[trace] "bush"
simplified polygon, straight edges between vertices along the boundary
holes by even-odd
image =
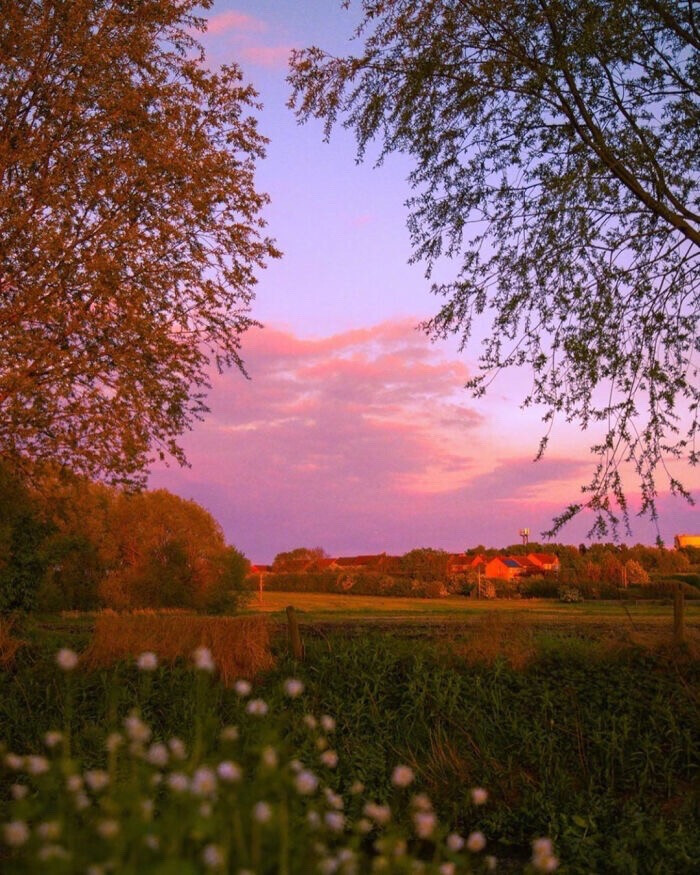
[[[579,589],[570,585],[564,585],[559,588],[558,593],[559,600],[562,602],[571,603],[582,602],[583,598]]]
[[[559,582],[553,578],[549,578],[534,576],[525,579],[519,585],[519,590],[522,596],[526,598],[558,598]]]

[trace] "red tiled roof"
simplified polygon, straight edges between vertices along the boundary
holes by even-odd
[[[386,554],[380,554],[378,555],[366,555],[347,557],[338,557],[335,561],[338,566],[347,567],[357,567],[377,564],[386,558]]]

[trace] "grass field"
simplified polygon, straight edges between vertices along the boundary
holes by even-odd
[[[507,600],[478,600],[457,596],[440,599],[430,599],[313,593],[265,592],[261,601],[257,593],[250,601],[248,611],[253,613],[282,614],[290,604],[301,614],[301,623],[328,622],[345,623],[349,621],[380,622],[460,623],[469,625],[486,615],[494,613],[538,625],[588,626],[597,624],[613,627],[625,626],[630,629],[671,627],[673,612],[672,604],[655,601],[596,601],[568,604],[549,599]],[[685,608],[686,624],[691,629],[700,631],[700,602],[687,601]]]

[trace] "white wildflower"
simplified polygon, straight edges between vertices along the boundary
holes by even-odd
[[[158,665],[158,659],[155,653],[147,651],[140,654],[137,659],[137,666],[139,670],[149,672],[154,671]]]
[[[351,786],[349,790],[351,795],[359,795],[363,793],[365,789],[364,783],[356,779]]]
[[[486,843],[486,839],[483,833],[479,831],[474,831],[467,837],[466,846],[469,851],[476,853],[484,849]]]
[[[90,801],[88,797],[85,793],[81,792],[74,795],[74,803],[77,810],[80,811],[84,810],[90,806]]]
[[[415,777],[413,770],[408,765],[397,765],[393,771],[391,780],[394,785],[399,788],[404,788],[409,786],[414,781]]]
[[[447,836],[446,843],[449,850],[453,852],[459,852],[464,848],[465,842],[464,838],[460,835],[456,833],[452,833]]]
[[[544,872],[553,872],[559,867],[559,859],[554,855],[553,844],[549,838],[538,838],[531,843],[533,848],[532,863],[536,870]]]
[[[177,793],[183,793],[189,789],[189,781],[188,776],[180,772],[173,772],[168,776],[167,781],[168,787],[173,791]]]
[[[483,858],[484,860],[484,865],[488,871],[495,871],[497,867],[497,862],[498,862],[496,857],[492,855],[487,855]]]
[[[294,783],[298,792],[303,795],[312,795],[316,790],[318,786],[318,778],[313,772],[304,769],[296,775]]]
[[[13,799],[18,801],[23,799],[27,796],[28,792],[28,786],[21,784],[13,783],[10,788],[11,795]]]
[[[383,826],[389,823],[391,819],[391,809],[386,805],[382,805],[372,802],[367,802],[363,809],[363,814],[379,825]]]
[[[61,831],[61,827],[59,821],[45,821],[37,825],[36,832],[39,838],[43,841],[54,841],[59,838]]]
[[[26,843],[29,838],[30,832],[26,822],[19,820],[15,820],[3,825],[3,834],[5,843],[12,847],[18,847]]]
[[[238,726],[230,725],[225,727],[221,730],[220,737],[222,741],[229,742],[234,742],[238,740],[239,736]]]
[[[337,794],[330,788],[326,787],[323,791],[329,806],[337,810],[342,810],[344,807],[344,802],[341,796]]]
[[[234,690],[238,696],[245,697],[249,695],[252,689],[252,687],[249,681],[242,679],[238,679],[234,684]]]
[[[317,829],[320,825],[321,821],[318,812],[314,810],[307,811],[307,821],[312,829]]]
[[[268,705],[263,699],[255,699],[249,701],[246,707],[247,714],[248,713],[255,716],[265,716],[268,711]]]
[[[191,788],[194,794],[200,796],[210,796],[215,793],[217,784],[216,774],[213,770],[207,767],[200,767],[193,773]]]
[[[338,754],[333,750],[327,750],[321,753],[320,758],[321,762],[327,767],[332,769],[336,767],[338,763]]]
[[[107,737],[105,746],[109,753],[113,753],[124,743],[124,739],[121,733],[117,732],[111,732]]]
[[[82,776],[76,774],[72,774],[67,777],[66,782],[66,786],[69,792],[74,793],[80,792],[83,788],[84,783]]]
[[[270,746],[266,746],[263,750],[261,756],[261,760],[264,766],[270,769],[275,769],[278,765],[278,754],[274,747]]]
[[[481,787],[476,787],[471,789],[471,797],[473,804],[477,805],[481,805],[485,804],[488,798],[488,791]]]
[[[131,741],[140,744],[144,744],[148,742],[152,734],[150,727],[142,721],[136,713],[133,712],[124,719],[124,725],[127,735]]]
[[[373,824],[368,818],[362,818],[357,821],[356,827],[358,831],[362,834],[366,834],[370,832],[373,828]]]
[[[269,822],[272,816],[272,809],[266,802],[260,801],[254,805],[252,814],[254,819],[259,823],[264,824]]]
[[[302,681],[294,678],[289,678],[284,683],[284,691],[287,696],[291,698],[297,698],[304,692],[304,685]]]
[[[151,850],[155,851],[159,850],[160,846],[160,841],[158,836],[150,833],[145,835],[143,840],[145,845]]]
[[[211,803],[207,801],[200,804],[198,811],[201,818],[206,818],[212,817],[213,809]]]
[[[197,670],[209,673],[213,673],[215,670],[215,665],[212,654],[210,649],[204,646],[197,647],[192,655],[195,666]]]
[[[455,875],[456,871],[456,865],[452,862],[446,862],[441,864],[439,868],[439,875]]]
[[[85,782],[92,791],[96,793],[101,791],[107,787],[110,781],[108,772],[102,770],[96,769],[87,771],[84,774],[84,778]]]
[[[56,653],[55,660],[58,666],[64,671],[68,672],[74,670],[78,663],[78,656],[74,651],[67,648],[62,648]]]
[[[336,721],[332,716],[328,715],[323,715],[320,719],[321,725],[325,732],[333,732],[336,727]]]
[[[202,860],[205,866],[210,869],[222,869],[225,863],[225,857],[223,849],[219,845],[213,844],[209,844],[202,850]]]
[[[427,839],[431,837],[437,825],[437,819],[435,815],[432,811],[416,811],[413,815],[413,822],[415,831],[419,838],[423,839]]]
[[[313,730],[317,728],[318,724],[317,720],[314,716],[310,714],[306,714],[303,718],[303,722],[309,729]]]
[[[230,783],[232,783],[240,781],[242,777],[242,771],[239,765],[231,761],[221,761],[217,767],[217,773],[219,778],[223,781]]]
[[[325,857],[318,862],[317,868],[320,875],[333,875],[338,869],[338,861],[332,857]]]
[[[327,811],[324,816],[324,821],[329,830],[333,832],[339,833],[343,831],[345,824],[345,818],[343,814],[337,811]]]
[[[150,764],[161,768],[167,765],[169,758],[169,751],[165,744],[158,742],[151,745],[147,751],[146,758]]]
[[[20,770],[24,767],[25,761],[23,757],[11,752],[5,755],[4,762],[7,768],[16,771]]]
[[[413,808],[419,811],[432,811],[432,804],[430,798],[424,793],[420,793],[413,796],[411,802]]]
[[[45,733],[44,738],[44,743],[49,749],[53,749],[62,743],[63,739],[63,734],[59,731],[52,730]]]
[[[116,837],[120,831],[120,823],[116,820],[109,817],[98,822],[96,828],[99,835],[103,838],[108,840]]]
[[[185,744],[180,738],[173,737],[168,740],[168,747],[174,759],[183,760],[187,758],[187,752]]]
[[[44,774],[49,770],[49,762],[46,757],[37,755],[29,755],[26,759],[26,769],[29,774],[36,776]]]

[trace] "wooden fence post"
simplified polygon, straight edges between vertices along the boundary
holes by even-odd
[[[286,610],[288,625],[289,643],[292,656],[296,661],[303,661],[304,650],[294,606],[288,606]]]
[[[673,632],[673,643],[680,646],[684,640],[684,599],[683,584],[679,581],[676,585],[674,592]]]

